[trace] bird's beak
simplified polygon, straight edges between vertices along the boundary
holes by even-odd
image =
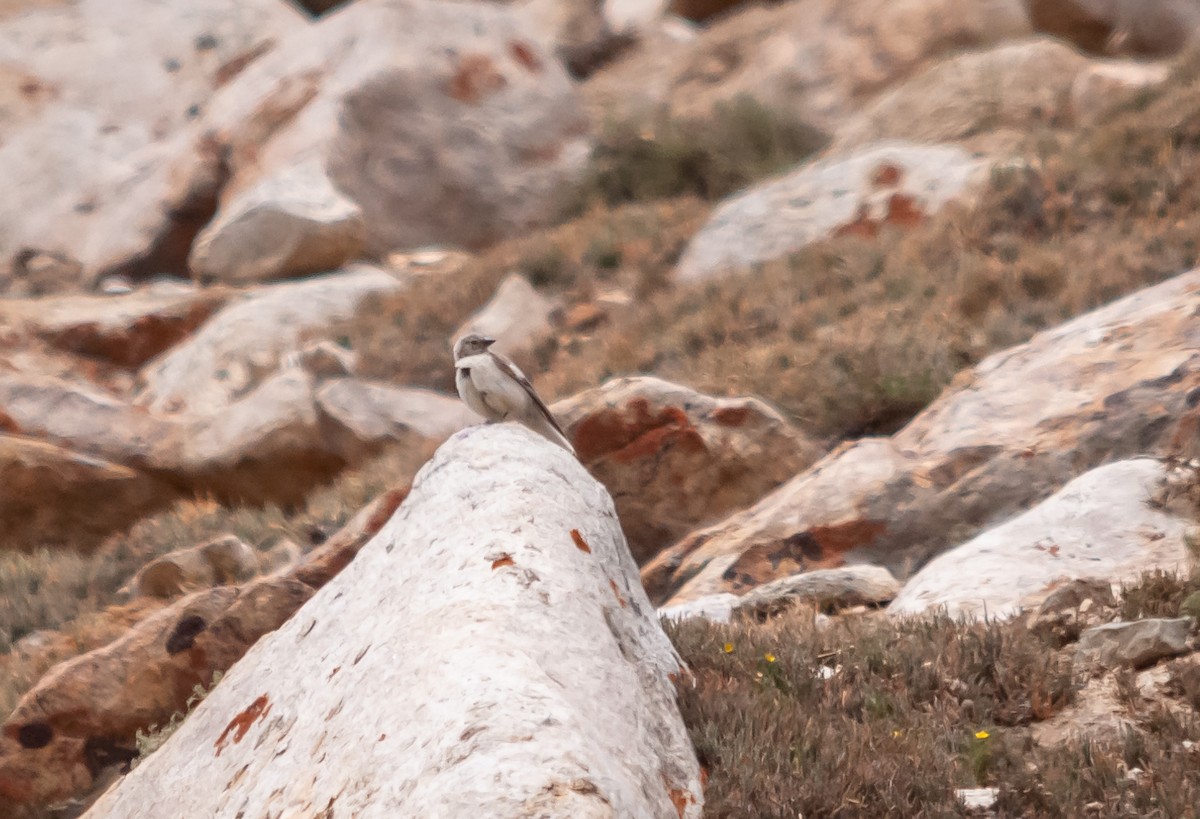
[[[481,343],[488,347],[492,346],[496,341],[496,339],[488,337],[480,338]]]

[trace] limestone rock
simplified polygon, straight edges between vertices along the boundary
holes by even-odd
[[[322,413],[333,420],[349,437],[343,446],[350,453],[357,447],[370,447],[389,440],[397,440],[410,431],[429,438],[442,439],[465,427],[478,422],[478,418],[458,399],[431,390],[401,387],[349,378],[331,380],[320,387],[315,397]]]
[[[407,502],[352,563],[291,620],[242,659],[166,743],[93,806],[90,816],[256,814],[279,809],[305,815],[328,809],[359,817],[396,816],[699,817],[701,809],[700,769],[676,707],[671,677],[681,668],[640,586],[608,495],[567,453],[514,424],[472,428],[452,438],[418,476]]]
[[[1134,580],[1144,572],[1159,568],[1174,571],[1187,563],[1181,537],[1188,521],[1153,508],[1150,502],[1154,488],[1164,479],[1164,469],[1156,459],[1139,459],[1105,465],[1086,473],[1034,508],[935,558],[910,580],[888,610],[894,615],[913,614],[945,608],[953,616],[1008,617],[1029,606],[1059,583],[1076,578],[1117,582]]]
[[[306,345],[295,354],[294,363],[319,381],[348,376],[352,376],[357,368],[358,358],[353,351],[327,340],[317,340]]]
[[[1050,126],[1069,124],[1074,111],[1073,98],[1074,82],[1095,62],[1055,38],[1041,37],[1002,43],[981,51],[970,51],[950,57],[887,89],[837,130],[830,152],[840,153],[884,139],[899,139],[931,143],[965,142],[996,151],[1007,134],[1011,143],[1037,125]]]
[[[78,794],[91,785],[94,775],[110,764],[127,761],[135,755],[135,731],[165,722],[181,708],[194,686],[209,684],[214,673],[230,666],[263,635],[279,627],[313,593],[311,588],[296,580],[265,579],[241,588],[221,587],[197,592],[147,618],[114,643],[58,665],[24,696],[0,729],[0,794],[17,803],[37,804]]]
[[[189,257],[191,274],[200,281],[244,284],[270,279],[295,277],[330,271],[354,259],[362,249],[365,231],[361,208],[334,188],[322,169],[311,162],[288,168],[235,194],[196,238]]]
[[[158,557],[139,570],[132,582],[132,590],[135,594],[163,598],[175,597],[186,591],[221,585],[229,585],[251,579],[259,571],[259,562],[254,549],[233,535],[226,535],[201,545],[180,549]]]
[[[207,684],[215,672],[227,670],[260,636],[288,619],[313,593],[341,571],[390,518],[409,491],[405,488],[389,490],[370,503],[320,546],[308,553],[292,569],[236,587],[222,587],[195,592],[163,608],[157,600],[142,598],[104,613],[107,629],[119,630],[80,656],[71,657],[90,647],[72,644],[53,653],[67,657],[26,694],[0,730],[0,796],[15,804],[36,808],[56,800],[85,794],[107,778],[106,767],[129,761],[135,734],[185,709],[195,683]]]
[[[520,274],[512,273],[502,280],[491,300],[458,329],[448,343],[452,345],[454,341],[469,333],[479,333],[496,339],[495,350],[511,357],[519,357],[529,352],[552,334],[551,316],[559,306],[554,301],[542,295]]]
[[[404,284],[382,269],[361,265],[333,274],[262,287],[249,296],[225,307],[210,319],[192,337],[147,364],[140,375],[144,385],[135,401],[156,413],[175,412],[202,415],[225,406],[244,395],[276,371],[285,356],[299,349],[307,342],[327,336],[331,326],[354,315],[359,303],[369,295],[395,292]]]
[[[114,296],[68,296],[0,301],[0,320],[10,327],[19,327],[64,351],[100,359],[126,367],[137,367],[186,338],[228,300],[231,294],[219,288],[200,290],[188,287],[160,286]]]
[[[1179,52],[1192,41],[1200,24],[1200,5],[1192,0],[1026,0],[1033,25],[1039,30],[1052,34],[1093,52],[1123,53],[1147,56],[1168,56]]]
[[[643,563],[676,538],[703,522],[715,520],[755,501],[812,462],[820,454],[817,446],[789,424],[777,411],[756,398],[716,398],[652,377],[616,378],[601,386],[556,403],[552,409],[584,465],[613,495],[632,553]]]
[[[1076,76],[1071,88],[1071,106],[1077,121],[1081,124],[1092,124],[1097,122],[1117,103],[1132,97],[1139,91],[1156,86],[1167,80],[1171,72],[1171,66],[1165,62],[1154,63],[1128,60],[1124,61],[1095,61]]]
[[[761,617],[777,613],[798,602],[810,602],[822,608],[844,608],[861,605],[877,605],[890,602],[900,590],[901,585],[885,567],[861,565],[834,569],[818,570],[776,580],[753,589],[737,601],[733,611],[748,613]]]
[[[609,116],[624,120],[631,111],[663,109],[678,117],[707,118],[716,107],[747,95],[765,106],[832,133],[868,99],[893,82],[918,71],[951,52],[982,47],[1031,33],[1031,27],[1022,0],[808,0],[767,5],[750,5],[713,22],[692,41],[669,47],[665,80],[646,71],[654,56],[637,47],[591,80],[628,89],[623,96],[610,96]]]
[[[659,608],[658,613],[661,618],[676,622],[696,618],[701,618],[714,623],[727,623],[731,621],[734,609],[739,599],[737,595],[729,593],[719,593],[672,605]]]
[[[886,226],[907,227],[918,223],[951,201],[968,201],[986,179],[991,164],[955,146],[930,146],[899,142],[885,142],[808,163],[781,177],[760,183],[720,204],[706,225],[691,239],[676,269],[680,281],[696,280],[787,256],[818,240],[847,233],[872,236]]]
[[[111,530],[127,526],[173,497],[172,491],[153,478],[126,467],[22,436],[0,433],[0,548],[11,549],[38,546],[65,546],[86,550]]]
[[[1028,618],[1027,624],[1030,629],[1044,638],[1050,644],[1061,646],[1076,641],[1084,628],[1094,625],[1107,617],[1116,604],[1111,581],[1106,578],[1076,578],[1056,586]]]
[[[1164,658],[1184,653],[1188,650],[1187,640],[1194,622],[1190,617],[1173,619],[1146,619],[1128,622],[1115,622],[1089,628],[1082,633],[1078,646],[1077,659],[1083,662],[1099,664],[1108,667],[1125,666],[1135,668],[1142,668]]]
[[[361,0],[341,7],[279,41],[278,47],[249,66],[214,99],[204,126],[227,151],[230,179],[205,246],[192,261],[201,265],[223,232],[239,228],[223,258],[247,258],[260,276],[282,274],[288,265],[266,252],[234,251],[248,237],[240,227],[264,189],[288,191],[290,214],[312,206],[324,211],[333,191],[359,209],[364,252],[380,258],[395,250],[442,243],[478,248],[555,217],[556,192],[581,174],[590,144],[580,103],[565,71],[523,16],[498,4],[436,0]],[[289,245],[316,240],[312,231],[326,235],[326,220],[288,219]],[[304,185],[289,183],[299,166],[304,168]],[[348,218],[348,206],[333,209]]]
[[[1200,271],[1192,271],[1133,294],[1039,334],[1026,343],[995,354],[959,376],[942,395],[892,438],[870,438],[846,444],[751,507],[716,525],[690,534],[646,566],[642,577],[653,598],[678,602],[722,591],[738,592],[802,570],[862,562],[881,563],[905,577],[932,557],[1050,496],[1085,469],[1165,448],[1193,390],[1200,386],[1200,331],[1191,315],[1200,308]]]
[[[34,9],[0,20],[0,61],[21,91],[0,114],[0,173],[10,194],[0,197],[0,288],[32,294],[93,281],[110,272],[129,272],[140,278],[164,272],[181,273],[190,237],[206,218],[220,181],[219,158],[194,131],[214,92],[304,20],[289,4],[271,0],[220,0],[198,6],[186,0],[133,0],[116,4],[102,0],[82,0]]]

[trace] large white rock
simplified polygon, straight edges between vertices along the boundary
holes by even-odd
[[[954,200],[966,200],[979,190],[992,164],[952,145],[925,145],[896,141],[884,141],[844,153],[835,154],[755,186],[721,203],[705,226],[692,238],[678,265],[678,277],[683,280],[695,280],[787,256],[820,239],[843,232],[872,236],[886,225],[910,227]]]
[[[259,288],[245,299],[229,305],[212,317],[190,338],[147,364],[140,375],[144,386],[135,400],[156,412],[208,413],[225,406],[244,395],[276,371],[284,357],[298,350],[308,341],[327,337],[332,326],[353,316],[360,302],[367,296],[399,290],[404,282],[382,269],[360,264],[334,274]]]
[[[1041,597],[1063,582],[1079,578],[1098,578],[1114,583],[1135,579],[1143,572],[1159,568],[1174,571],[1186,566],[1187,552],[1182,536],[1190,521],[1153,507],[1149,501],[1165,475],[1163,465],[1155,459],[1134,459],[1099,467],[1072,481],[1047,500],[1019,516],[934,559],[906,584],[889,608],[891,614],[915,614],[944,607],[951,615],[1006,617],[1040,601]]]
[[[145,274],[180,272],[188,237],[210,207],[220,179],[218,155],[196,142],[196,128],[213,94],[285,35],[306,25],[293,5],[277,0],[217,0],[201,3],[184,0],[80,0],[34,8],[0,20],[0,164],[5,185],[0,197],[0,286],[34,293],[72,284],[81,275],[91,282],[110,270]]]
[[[95,804],[88,817],[243,815],[393,817],[699,817],[701,809],[700,771],[676,706],[670,677],[681,668],[637,579],[637,569],[624,543],[611,499],[570,455],[515,425],[494,425],[463,431],[449,441],[417,477],[410,497],[383,530],[289,622],[246,654],[165,745]]]

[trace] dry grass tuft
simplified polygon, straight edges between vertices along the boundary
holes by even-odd
[[[827,145],[827,137],[818,129],[765,106],[747,95],[715,107],[711,117],[702,120],[662,117],[651,123],[636,121],[607,123],[592,154],[589,173],[566,207],[567,213],[578,215],[595,205],[617,206],[628,202],[653,201],[693,195],[714,202],[765,177],[793,166]]]
[[[1132,697],[1127,707],[1139,730],[1107,741],[1073,741],[1060,747],[1035,746],[1029,726],[1059,713],[1072,702],[1083,681],[1071,670],[1070,648],[1058,652],[1019,622],[964,623],[938,617],[893,621],[881,615],[837,618],[828,626],[815,626],[813,609],[799,607],[762,625],[749,620],[721,626],[693,620],[667,628],[695,679],[679,684],[680,707],[708,776],[706,817],[833,817],[962,815],[954,793],[957,788],[998,787],[1001,816],[1196,816],[1200,800],[1200,769],[1182,743],[1200,741],[1200,684],[1185,667],[1171,678],[1177,697],[1169,707]],[[1156,596],[1162,579],[1151,577],[1126,592]],[[1144,771],[1135,781],[1125,778],[1132,767]]]

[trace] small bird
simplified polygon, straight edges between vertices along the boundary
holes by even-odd
[[[513,362],[503,355],[489,350],[495,339],[471,332],[459,339],[454,346],[457,391],[468,407],[489,421],[516,421],[575,455],[574,449],[542,399],[538,396],[529,380]]]

